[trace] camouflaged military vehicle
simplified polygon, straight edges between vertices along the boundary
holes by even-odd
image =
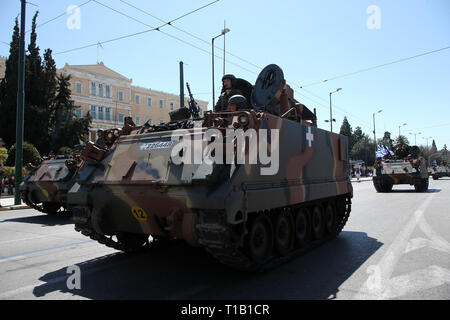
[[[36,167],[28,165],[29,174],[25,177],[19,188],[22,200],[29,206],[35,209],[50,215],[60,212],[62,208],[66,209],[66,198],[68,190],[71,188],[74,182],[73,178],[76,171],[76,166],[77,160],[72,156],[64,155],[66,156],[60,156],[43,158],[42,162]]]
[[[375,161],[374,168],[373,183],[377,192],[392,192],[393,185],[402,184],[406,184],[413,185],[416,192],[424,192],[428,190],[429,181],[425,158],[419,156],[420,149],[416,146],[397,145],[394,149],[393,154],[386,154],[383,158],[379,158]]]
[[[433,179],[434,180],[438,180],[439,178],[446,177],[450,177],[450,169],[448,165],[444,163],[445,164],[439,165],[433,165],[432,168],[431,175]]]
[[[266,270],[298,255],[338,235],[349,217],[353,192],[348,172],[348,137],[317,128],[315,114],[293,98],[293,91],[286,83],[282,70],[277,65],[269,65],[260,73],[254,86],[243,79],[237,79],[237,86],[248,101],[246,106],[235,111],[205,112],[201,119],[192,96],[188,108],[181,108],[171,113],[171,121],[164,124],[136,126],[130,121],[120,132],[109,150],[103,150],[92,144],[88,145],[83,154],[86,164],[68,194],[68,202],[72,209],[76,230],[105,245],[124,251],[142,250],[149,246],[149,235],[157,243],[163,239],[183,239],[190,245],[203,247],[221,262],[234,268],[250,271]]]

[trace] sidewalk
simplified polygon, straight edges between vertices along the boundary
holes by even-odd
[[[0,211],[11,210],[25,209],[29,209],[30,208],[29,206],[24,204],[22,200],[20,205],[14,205],[14,196],[1,194],[3,195],[0,198]]]

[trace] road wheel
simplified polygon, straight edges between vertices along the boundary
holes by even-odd
[[[147,243],[149,235],[144,234],[130,233],[126,232],[122,232],[122,233],[117,234],[117,238],[120,243],[124,244],[127,248],[128,249],[132,250],[141,248],[143,246]]]
[[[281,256],[285,256],[292,250],[294,243],[295,238],[294,235],[294,221],[290,212],[288,211],[283,211],[277,215],[275,223],[275,238],[274,236],[275,247],[277,251]]]
[[[296,243],[299,247],[303,247],[304,246],[310,241],[311,235],[311,229],[310,214],[308,209],[306,208],[302,208],[297,212],[295,220],[295,233]]]
[[[317,240],[322,238],[324,234],[325,228],[325,222],[324,211],[322,205],[315,205],[312,214],[312,233],[315,239]]]
[[[325,221],[326,231],[330,234],[334,234],[336,231],[336,211],[334,205],[330,202],[326,205],[325,212]]]
[[[43,202],[42,205],[43,211],[48,214],[51,215],[57,214],[58,213],[61,206],[59,203],[55,202]]]
[[[382,189],[383,191],[381,192],[391,192],[393,187],[393,183],[391,182],[386,182],[386,181],[382,183]]]
[[[272,224],[269,218],[264,214],[258,214],[258,216],[250,221],[249,232],[246,238],[246,246],[248,250],[250,256],[253,261],[259,264],[263,263],[268,260],[271,254],[273,246],[273,235]]]

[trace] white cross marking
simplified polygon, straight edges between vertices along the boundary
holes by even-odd
[[[307,127],[306,130],[306,139],[308,143],[308,147],[312,147],[312,142],[313,144],[314,138],[313,131],[311,127]]]

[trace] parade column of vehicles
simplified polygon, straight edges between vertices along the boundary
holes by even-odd
[[[72,212],[76,230],[100,243],[125,251],[142,250],[149,246],[149,236],[154,243],[172,239],[183,239],[190,245],[203,247],[221,262],[234,268],[251,271],[265,270],[302,253],[338,235],[349,217],[353,192],[349,178],[348,137],[317,128],[315,114],[293,98],[293,91],[286,83],[282,70],[276,65],[269,65],[261,71],[254,86],[239,78],[248,106],[235,111],[206,112],[201,119],[195,111],[195,103],[191,98],[190,108],[181,109],[171,115],[171,121],[165,124],[136,126],[128,117],[123,129],[113,129],[105,131],[103,144],[88,143],[73,166],[75,170],[65,204]],[[46,164],[47,168],[35,176],[38,181],[50,167]],[[39,202],[38,197],[32,198],[29,191],[27,197]],[[201,161],[194,161],[199,154]]]

